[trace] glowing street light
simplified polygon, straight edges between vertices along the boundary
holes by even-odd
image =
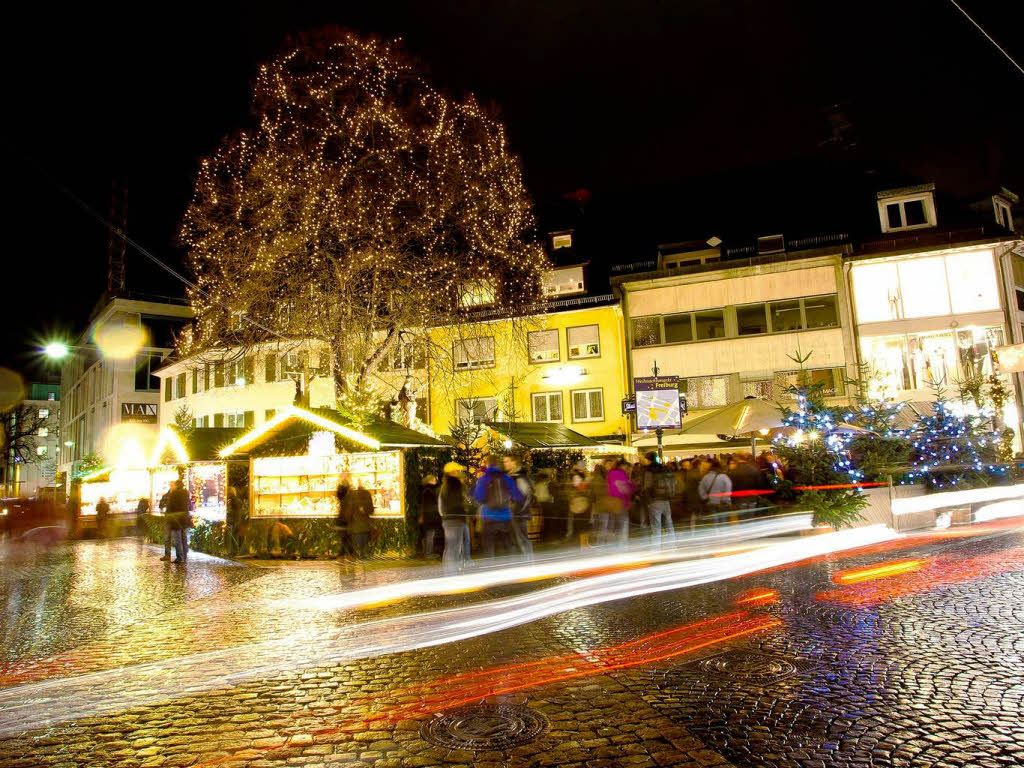
[[[68,346],[61,342],[49,342],[43,349],[44,354],[48,357],[55,360],[62,359],[68,355],[69,351]]]

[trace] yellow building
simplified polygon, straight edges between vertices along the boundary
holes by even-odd
[[[449,434],[453,425],[467,421],[487,422],[502,421],[557,423],[590,437],[611,441],[623,440],[629,429],[620,407],[624,392],[625,353],[622,315],[618,302],[610,295],[549,299],[547,314],[525,320],[499,319],[475,323],[458,329],[433,329],[431,342],[451,354],[451,365],[437,366],[447,369],[429,371],[429,424],[438,434]],[[582,290],[582,266],[554,270],[553,278],[556,282],[560,272],[576,270],[581,274],[577,284]]]

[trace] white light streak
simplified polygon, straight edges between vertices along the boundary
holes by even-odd
[[[1010,486],[997,486],[957,491],[935,493],[917,497],[894,499],[892,503],[892,514],[904,514],[939,510],[947,507],[965,505],[981,502],[1009,499],[1018,499],[1019,509],[1024,514],[1024,484]]]

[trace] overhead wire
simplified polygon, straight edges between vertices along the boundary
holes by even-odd
[[[950,0],[951,4],[961,12],[991,43],[998,50],[1024,75],[1024,68],[1016,61],[1012,57],[978,22],[974,20],[960,4],[955,0]]]

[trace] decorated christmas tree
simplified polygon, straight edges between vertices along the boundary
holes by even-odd
[[[795,409],[780,403],[784,432],[775,440],[777,452],[789,467],[789,481],[795,488],[803,488],[796,499],[799,505],[813,511],[815,522],[841,527],[851,525],[860,518],[860,512],[868,503],[859,490],[849,486],[862,480],[862,473],[851,462],[849,447],[852,434],[842,419],[843,413],[827,404],[823,382],[812,382],[802,367],[811,354],[804,356],[798,352],[794,359],[801,367],[796,383],[787,388],[787,394],[795,403]]]
[[[923,482],[934,490],[987,485],[1006,474],[1006,467],[1000,464],[998,458],[999,436],[992,428],[990,417],[969,413],[965,407],[959,414],[947,400],[942,384],[935,384],[936,398],[932,413],[921,418],[915,430],[911,445],[911,470],[908,477],[912,482]]]

